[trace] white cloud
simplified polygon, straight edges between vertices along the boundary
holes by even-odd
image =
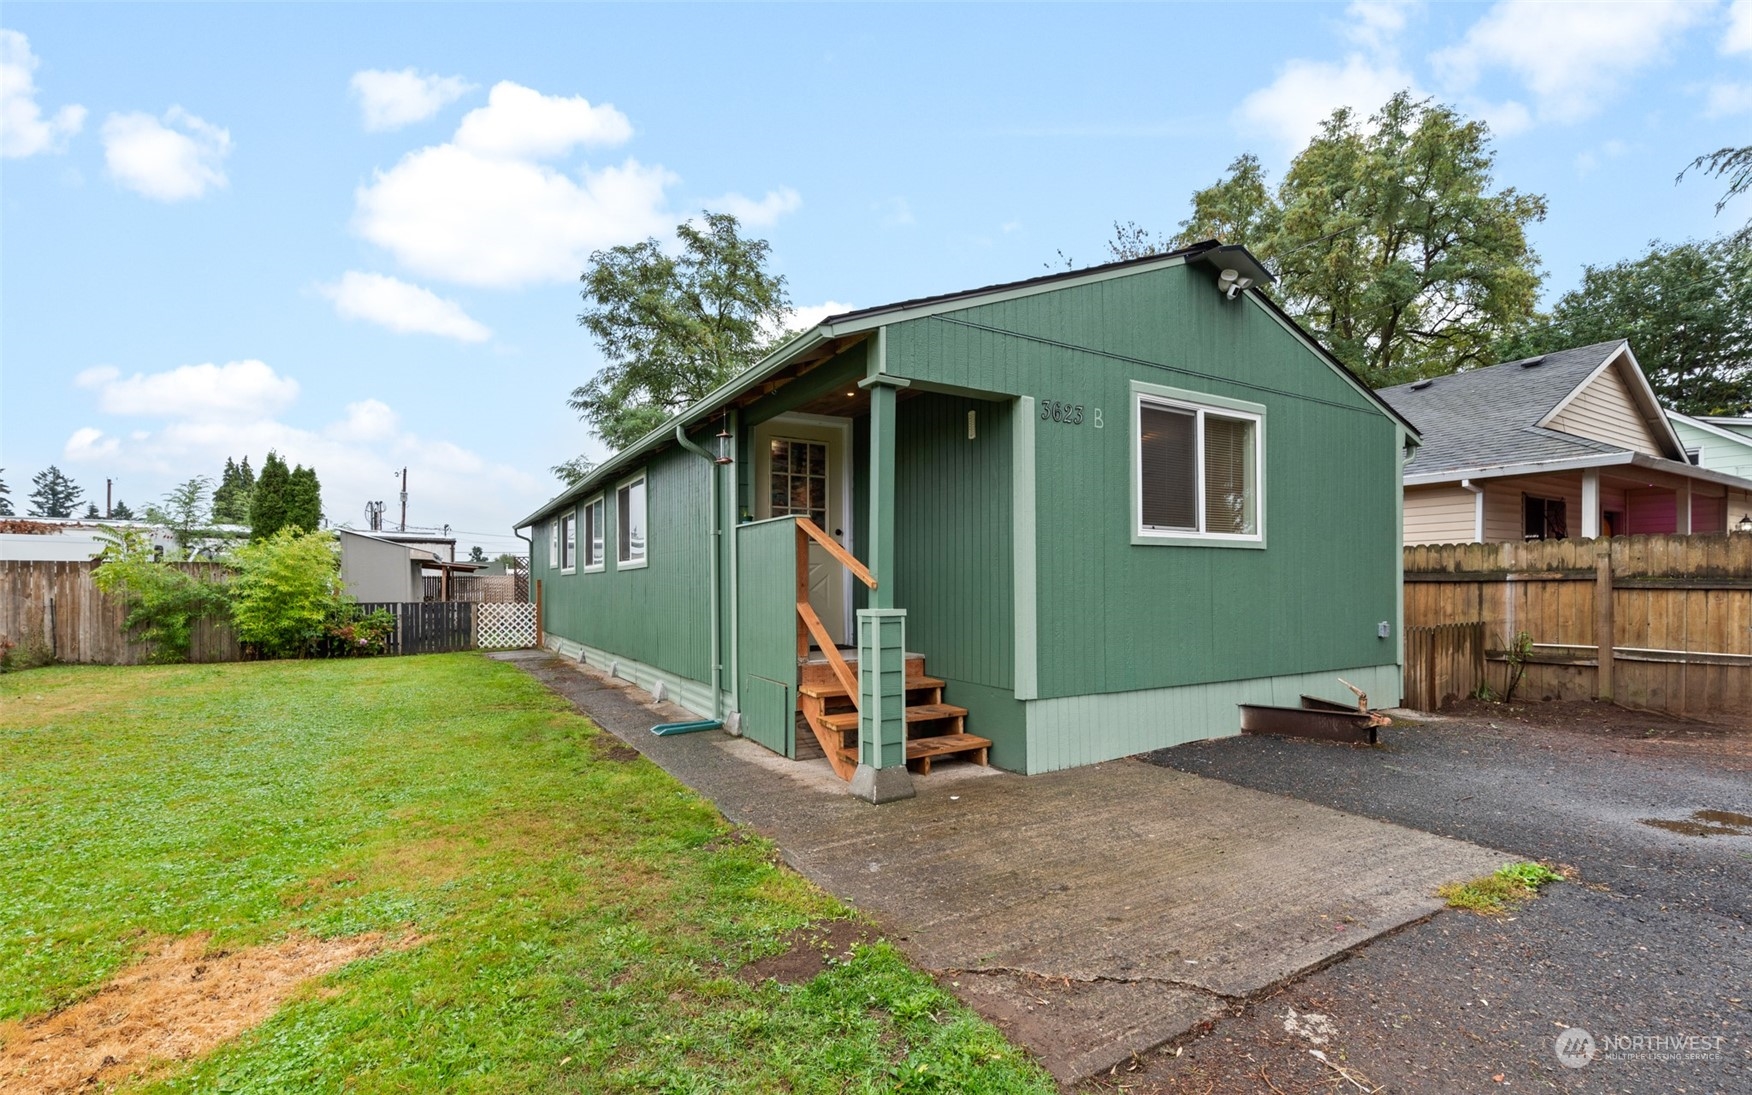
[[[665,168],[628,158],[617,165],[566,170],[543,161],[584,146],[618,144],[632,137],[631,123],[610,105],[593,105],[581,97],[550,96],[504,81],[493,88],[488,105],[465,115],[451,141],[414,150],[356,191],[353,230],[415,273],[456,283],[504,288],[576,279],[593,250],[671,234],[677,220],[666,195],[680,179]],[[752,225],[765,226],[802,204],[794,189],[780,188],[757,200],[730,193],[717,201]]]
[[[17,31],[0,28],[0,156],[11,158],[28,157],[39,153],[64,151],[69,139],[82,128],[87,112],[82,105],[65,105],[45,119],[37,102],[34,74],[41,62],[31,50],[27,36]]]
[[[345,418],[341,421],[330,425],[325,432],[331,437],[341,440],[367,442],[385,440],[394,437],[399,428],[399,416],[387,405],[375,398],[347,404]]]
[[[71,461],[85,461],[101,459],[113,455],[120,448],[120,441],[113,437],[106,436],[102,430],[92,427],[82,427],[74,432],[65,444],[63,454],[65,458]]]
[[[209,123],[175,105],[164,116],[163,121],[143,113],[111,114],[101,128],[107,168],[118,183],[147,197],[168,202],[200,197],[211,188],[223,188],[228,181],[221,165],[232,149],[229,131]]]
[[[1274,138],[1288,150],[1298,150],[1319,131],[1320,125],[1339,107],[1351,107],[1359,117],[1367,118],[1399,91],[1416,88],[1413,77],[1390,58],[1376,59],[1353,53],[1341,64],[1301,59],[1288,61],[1272,83],[1245,96],[1237,110],[1238,118],[1246,127]]]
[[[1752,0],[1735,0],[1728,11],[1728,26],[1720,47],[1723,53],[1752,53]]]
[[[729,193],[705,203],[706,208],[716,212],[723,212],[733,214],[744,227],[768,227],[776,223],[780,217],[801,207],[802,201],[800,195],[792,188],[784,187],[770,192],[758,201],[736,193]]]
[[[413,466],[409,523],[500,532],[509,540],[506,511],[527,512],[549,492],[545,477],[487,459],[459,444],[407,431],[394,409],[375,398],[348,403],[340,417],[312,430],[281,419],[298,392],[298,383],[256,360],[223,366],[193,366],[122,380],[114,367],[88,369],[78,377],[79,385],[95,394],[99,410],[154,418],[149,428],[111,435],[91,425],[72,432],[63,448],[69,463],[100,463],[105,475],[115,468],[127,478],[129,497],[159,493],[203,469],[212,475],[227,459],[249,455],[257,468],[270,448],[292,463],[316,467],[321,481],[325,513],[332,522],[362,525],[365,502],[393,499],[400,468]],[[187,399],[203,390],[203,377],[230,393],[226,398]]]
[[[422,74],[411,67],[399,71],[363,70],[354,74],[350,82],[351,92],[359,102],[363,127],[368,131],[378,132],[392,130],[432,117],[445,106],[463,96],[475,86],[459,77],[443,77]]]
[[[487,106],[470,111],[463,119],[454,137],[454,144],[482,156],[547,159],[563,155],[576,146],[610,146],[625,143],[634,133],[628,119],[611,105],[593,105],[581,97],[547,96],[529,88],[504,80],[492,88]]]
[[[1679,0],[1645,0],[1639,3],[1596,2],[1555,4],[1526,0],[1502,0],[1471,27],[1460,43],[1432,54],[1430,60],[1450,89],[1465,91],[1475,86],[1487,71],[1500,68],[1514,74],[1533,96],[1537,116],[1542,120],[1574,122],[1595,114],[1621,83],[1638,70],[1660,59],[1679,34],[1707,13],[1708,7]]]
[[[76,377],[76,385],[97,392],[99,409],[111,414],[177,418],[198,421],[245,422],[272,415],[292,404],[299,394],[298,381],[280,375],[260,360],[246,360],[217,365],[210,363],[183,366],[163,372],[122,377],[117,369],[105,365],[85,370]]]
[[[570,281],[578,276],[592,250],[670,231],[674,222],[665,209],[665,189],[677,180],[669,171],[628,160],[621,166],[581,172],[577,180],[545,165],[525,161],[485,158],[450,144],[416,150],[356,193],[355,231],[419,273],[471,285],[513,287],[540,281]]]
[[[337,283],[318,285],[318,291],[333,302],[337,313],[348,318],[361,319],[378,324],[398,333],[430,333],[467,342],[483,342],[491,337],[491,330],[468,315],[458,303],[438,296],[429,290],[386,275],[347,271]]]
[[[1377,53],[1391,49],[1406,26],[1408,15],[1417,5],[1415,0],[1354,0],[1346,9],[1346,16],[1352,21],[1345,31],[1347,37],[1356,44]]]
[[[783,325],[783,329],[800,332],[811,328],[829,316],[851,311],[855,308],[851,303],[833,300],[828,300],[818,304],[793,307]]]
[[[1712,118],[1752,113],[1752,84],[1740,83],[1720,83],[1710,86],[1705,107],[1705,115]]]
[[[1614,138],[1603,142],[1596,148],[1586,149],[1577,155],[1576,162],[1578,173],[1585,175],[1590,174],[1605,162],[1622,157],[1628,150],[1628,146],[1624,141]]]

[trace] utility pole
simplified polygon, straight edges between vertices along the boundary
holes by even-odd
[[[401,512],[400,525],[398,531],[406,533],[406,515],[408,495],[407,484],[408,469],[405,465],[401,475],[402,483],[400,496]]]
[[[113,479],[106,477],[106,495],[105,518],[110,518],[113,504]]]

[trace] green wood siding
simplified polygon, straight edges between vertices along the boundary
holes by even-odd
[[[710,580],[712,465],[692,453],[674,448],[655,454],[647,464],[647,566],[623,571],[617,569],[618,520],[612,483],[606,488],[606,568],[601,572],[562,574],[547,556],[549,514],[537,532],[533,576],[543,581],[544,627],[548,633],[632,659],[687,679],[710,684],[711,621]]]
[[[1203,271],[1173,268],[897,324],[889,333],[888,366],[896,374],[951,385],[1084,405],[1084,423],[1035,422],[1037,632],[1040,698],[1052,698],[1272,677],[1397,662],[1398,638],[1378,639],[1375,624],[1396,619],[1398,465],[1396,424],[1255,302],[1222,300]],[[1265,549],[1132,545],[1130,383],[1134,380],[1244,400],[1266,407]],[[912,623],[913,642],[935,670],[944,658],[982,662],[982,653],[930,644]],[[1009,510],[992,505],[983,520],[1008,530]],[[948,551],[941,567],[972,553]],[[982,534],[995,544],[1002,533],[994,526]],[[903,541],[921,532],[903,523]],[[915,399],[900,408],[904,424]]]
[[[1013,401],[997,402],[937,394],[923,394],[902,400],[897,408],[895,533],[896,543],[895,606],[907,610],[907,641],[911,650],[925,655],[927,672],[948,681],[945,701],[969,707],[968,730],[994,740],[993,763],[1019,769],[1023,763],[1021,710],[1010,697],[1014,674],[1011,478]],[[967,412],[976,413],[976,438],[967,439]]]
[[[796,519],[787,517],[741,526],[736,530],[740,574],[735,585],[738,602],[738,670],[744,735],[784,755],[795,756],[794,729],[795,693],[797,678],[796,631]]]

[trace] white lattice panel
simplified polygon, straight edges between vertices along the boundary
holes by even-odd
[[[478,640],[478,647],[492,649],[519,649],[537,646],[536,619],[536,606],[530,603],[484,602],[475,605]]]

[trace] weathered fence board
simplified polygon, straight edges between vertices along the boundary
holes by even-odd
[[[397,630],[390,636],[388,654],[440,653],[475,649],[474,604],[463,602],[404,603],[398,602],[361,602],[357,608],[362,612],[388,611],[397,617]]]
[[[89,561],[7,561],[0,561],[0,635],[15,644],[42,643],[55,660],[68,663],[139,664],[149,659],[146,644],[128,639],[123,603],[102,594],[91,580],[97,564]],[[240,649],[227,621],[201,620],[196,623],[191,640],[191,660],[198,662],[232,661],[240,658]],[[226,574],[225,568],[212,563],[173,564],[205,578]]]
[[[1482,682],[1501,693],[1509,669],[1501,652],[1524,630],[1536,644],[1518,695],[1534,699],[1610,698],[1628,705],[1686,715],[1752,710],[1752,536],[1657,535],[1497,544],[1421,545],[1405,549],[1406,703],[1432,707],[1469,694]],[[1470,636],[1431,630],[1456,623],[1480,626],[1486,650],[1477,661],[1469,660]]]

